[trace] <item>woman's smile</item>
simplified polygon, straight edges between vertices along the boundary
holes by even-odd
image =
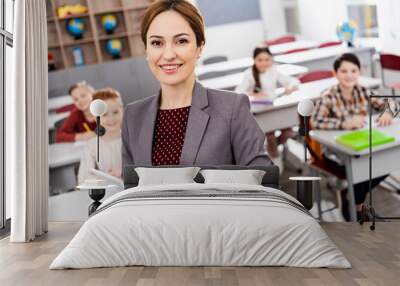
[[[168,75],[174,74],[178,72],[180,68],[183,64],[161,64],[163,65],[159,65],[159,66],[164,73]]]

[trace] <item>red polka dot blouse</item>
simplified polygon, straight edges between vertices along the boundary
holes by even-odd
[[[189,114],[190,106],[180,108],[164,110],[159,109],[157,116],[152,148],[152,165],[156,166],[161,165],[179,165],[181,155],[184,141]]]

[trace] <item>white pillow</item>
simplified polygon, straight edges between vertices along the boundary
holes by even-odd
[[[174,184],[195,183],[194,179],[201,168],[197,167],[190,167],[164,168],[138,167],[134,169],[138,173],[139,179],[138,186],[159,185],[170,184]]]
[[[261,170],[225,170],[207,169],[205,170],[201,170],[200,172],[204,178],[206,183],[231,183],[240,184],[257,185],[261,185],[264,176],[266,172]]]

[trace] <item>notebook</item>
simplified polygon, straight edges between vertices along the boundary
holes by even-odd
[[[95,175],[100,177],[106,180],[107,182],[112,183],[123,188],[124,187],[124,183],[123,183],[122,179],[120,179],[106,173],[96,169],[92,169],[90,172]]]
[[[336,137],[336,142],[337,142],[343,145],[356,151],[361,151],[365,149],[369,148],[369,129],[362,129],[364,130],[359,130],[347,133]],[[394,137],[384,134],[383,132],[372,129],[372,146],[376,146],[396,141]]]

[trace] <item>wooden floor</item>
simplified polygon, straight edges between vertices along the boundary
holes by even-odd
[[[76,270],[48,270],[49,265],[58,253],[63,249],[80,227],[81,223],[50,223],[49,233],[29,244],[10,244],[7,238],[0,241],[0,286],[32,285],[66,285],[70,286],[81,285],[133,285],[142,286],[165,285],[169,286],[190,285],[225,285],[229,286],[240,285],[246,286],[277,285],[355,285],[380,285],[385,286],[400,285],[400,222],[383,222],[377,224],[377,229],[373,232],[369,230],[368,225],[361,226],[351,223],[326,223],[322,225],[332,239],[344,253],[354,267],[348,270],[332,269],[312,269],[281,267],[131,267]]]

